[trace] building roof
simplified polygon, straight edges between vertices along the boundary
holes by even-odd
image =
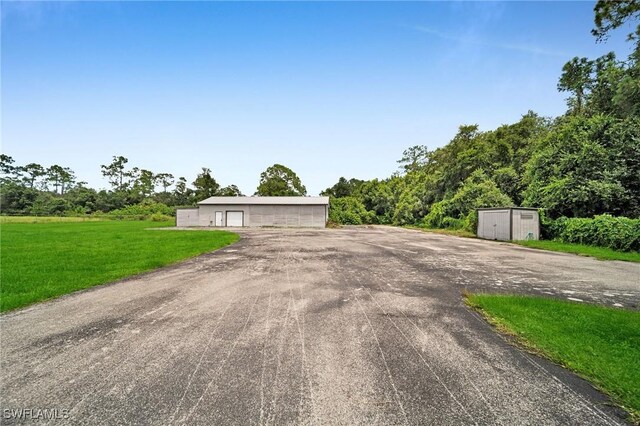
[[[214,196],[199,202],[199,205],[255,205],[329,205],[329,197],[320,196],[316,197],[290,196],[252,196],[248,197],[244,196]]]
[[[524,207],[492,207],[488,208],[477,208],[476,210],[480,211],[501,210],[521,210],[536,211],[540,210],[538,208]]]

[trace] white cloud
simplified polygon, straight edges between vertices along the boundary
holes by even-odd
[[[428,27],[419,25],[417,26],[411,26],[412,29],[419,32],[435,36],[441,39],[452,41],[461,44],[465,44],[483,46],[507,50],[512,50],[532,54],[559,57],[567,57],[567,54],[562,52],[553,50],[538,46],[521,43],[509,43],[490,41],[484,40],[476,36],[464,36],[452,34]]]

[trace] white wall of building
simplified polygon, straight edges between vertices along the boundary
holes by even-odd
[[[244,217],[243,220],[245,227],[258,227],[263,226],[286,227],[318,227],[325,228],[328,217],[328,206],[322,205],[199,205],[199,213],[198,226],[211,227],[215,226],[215,212],[222,212],[222,226],[227,227],[227,212],[243,212]]]
[[[199,209],[195,208],[193,209],[178,209],[176,212],[176,226],[182,226],[186,227],[195,226],[199,226]]]

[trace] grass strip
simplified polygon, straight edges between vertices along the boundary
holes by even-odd
[[[0,230],[0,312],[17,308],[79,290],[120,279],[157,268],[224,247],[238,240],[238,235],[224,231],[153,231],[145,228],[173,225],[169,222],[135,221],[101,221],[65,222],[42,223],[3,223]]]
[[[64,222],[104,221],[108,219],[90,216],[0,216],[0,224],[11,223],[41,223]]]
[[[439,234],[470,238],[478,238],[475,234],[469,231],[462,229],[438,228],[428,228],[417,226],[405,226],[405,228],[419,230],[426,232],[430,232]]]
[[[640,252],[627,252],[617,251],[609,248],[592,246],[587,245],[546,240],[532,240],[530,241],[514,241],[514,243],[527,247],[552,251],[570,253],[592,257],[602,260],[616,260],[634,262],[640,262]]]
[[[635,422],[640,421],[640,312],[530,296],[472,294],[466,296],[467,303],[484,314],[487,319],[501,330],[514,336],[520,344],[579,374],[611,397],[617,403],[628,411]]]
[[[581,244],[567,243],[549,240],[527,240],[523,241],[508,241],[512,243],[531,248],[559,252],[569,253],[596,258],[600,260],[615,260],[633,262],[640,262],[640,253],[636,251],[630,252],[624,252],[604,247],[599,247]],[[407,226],[405,228],[422,230],[422,231],[462,237],[476,238],[475,234],[466,230],[460,229],[434,229],[415,226]]]

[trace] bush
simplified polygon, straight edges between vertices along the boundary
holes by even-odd
[[[568,243],[576,243],[604,247],[624,251],[640,251],[640,219],[632,219],[624,217],[616,217],[605,214],[589,218],[570,218],[562,217],[554,221],[545,220],[541,221],[543,233],[543,237],[549,238]]]
[[[444,222],[446,217],[449,210],[449,206],[450,202],[448,200],[444,200],[433,204],[428,214],[424,217],[422,223],[424,227],[431,228],[445,228]]]
[[[364,205],[357,199],[353,197],[344,197],[342,198],[332,198],[330,203],[329,216],[329,220],[335,223],[342,224],[358,225],[368,223],[372,223],[374,214],[366,210]]]
[[[170,221],[174,219],[172,216],[166,215],[159,213],[155,213],[150,216],[150,219],[155,222],[163,222]]]
[[[445,217],[442,222],[442,226],[445,228],[452,229],[461,229],[465,228],[466,221],[465,219],[461,219],[450,217]]]

